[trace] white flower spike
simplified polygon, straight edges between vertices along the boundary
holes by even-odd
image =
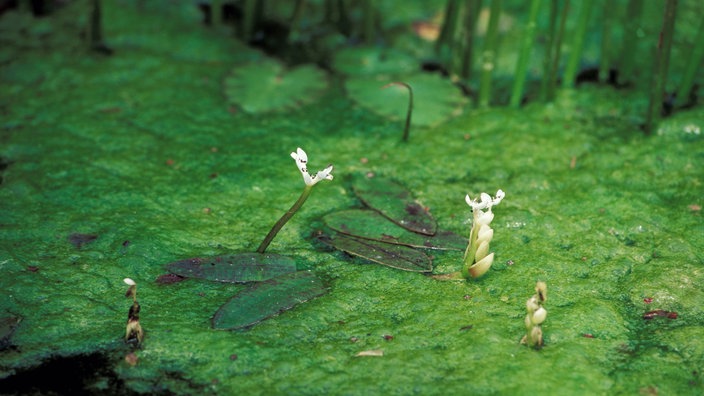
[[[316,184],[322,180],[333,180],[333,176],[331,173],[334,167],[331,165],[311,176],[307,169],[307,164],[308,160],[307,155],[304,150],[299,147],[296,152],[292,152],[291,156],[296,162],[296,164],[301,172],[305,183],[308,186],[312,186]]]
[[[496,192],[496,197],[492,199],[489,195],[485,193],[481,193],[479,203],[476,199],[472,200],[469,195],[466,195],[465,199],[467,203],[472,209],[473,211],[478,210],[482,210],[486,209],[490,210],[492,206],[496,206],[502,201],[505,196],[505,192],[500,189]]]

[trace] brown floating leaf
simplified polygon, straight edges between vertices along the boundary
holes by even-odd
[[[411,231],[427,235],[435,235],[437,231],[437,222],[420,204],[415,201],[410,191],[398,183],[381,177],[359,177],[355,179],[353,186],[354,192],[363,203],[381,214],[400,226]]]
[[[374,240],[382,242],[420,248],[464,251],[468,243],[467,239],[448,231],[439,231],[433,236],[423,235],[409,231],[397,225],[375,211],[360,209],[351,209],[328,214],[323,219],[326,225],[337,232],[361,238]]]
[[[234,296],[216,312],[212,320],[213,329],[232,330],[249,327],[302,303],[325,294],[327,290],[322,281],[311,273],[306,271],[301,271],[283,275],[263,282],[255,283]]]
[[[319,236],[318,239],[322,242],[338,249],[346,252],[386,266],[407,271],[424,273],[432,271],[432,261],[430,257],[421,251],[407,246],[385,243],[366,239],[362,239],[338,233],[332,237],[324,235]]]
[[[275,254],[241,253],[239,254],[227,255],[212,257],[187,259],[174,262],[167,265],[167,270],[174,274],[184,277],[198,278],[221,282],[242,283],[265,280],[296,271],[295,261],[289,257]]]

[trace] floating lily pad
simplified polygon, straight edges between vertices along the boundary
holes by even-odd
[[[409,73],[418,69],[420,61],[409,55],[392,48],[381,48],[374,46],[372,47],[351,47],[338,51],[335,56],[333,64],[334,69],[346,75],[353,76],[366,76],[384,74],[388,74],[397,75],[401,73]]]
[[[361,106],[382,116],[395,120],[405,120],[408,108],[409,96],[408,89],[402,86],[393,85],[383,89],[386,84],[397,81],[407,83],[412,87],[414,96],[414,104],[412,116],[412,123],[416,126],[435,126],[450,118],[461,114],[468,102],[459,89],[448,79],[436,74],[418,72],[410,74],[397,75],[357,76],[349,77],[344,84],[349,97]]]
[[[414,200],[411,192],[399,183],[380,177],[359,177],[355,179],[353,186],[354,192],[363,203],[405,229],[426,235],[435,235],[437,231],[437,222],[421,205]]]
[[[361,209],[351,209],[332,213],[325,216],[323,220],[328,227],[340,233],[346,234],[361,238],[376,240],[381,242],[397,244],[420,248],[451,250],[465,250],[468,240],[449,231],[438,231],[434,236],[424,235],[409,231],[391,222],[385,217],[375,211]]]
[[[432,271],[432,261],[430,257],[421,251],[404,245],[393,244],[358,238],[339,233],[336,233],[333,237],[324,235],[317,237],[321,242],[350,254],[364,258],[373,262],[394,268],[407,271],[424,273]]]
[[[249,327],[302,303],[325,294],[327,289],[321,280],[309,272],[300,271],[280,276],[263,282],[253,284],[233,297],[217,311],[212,319],[213,329],[232,330]]]
[[[225,80],[224,87],[226,96],[231,103],[235,104],[248,113],[259,113],[276,111],[293,108],[315,101],[328,87],[328,80],[325,72],[312,65],[304,65],[288,70],[279,62],[269,58],[265,58],[255,62],[236,66]]]
[[[267,280],[278,276],[296,271],[295,261],[289,257],[275,254],[241,253],[237,254],[202,258],[194,258],[177,261],[167,265],[167,270],[172,273],[184,277],[197,278],[221,282],[242,283]]]

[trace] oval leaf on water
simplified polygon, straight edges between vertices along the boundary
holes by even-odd
[[[357,238],[343,234],[338,233],[332,237],[324,235],[317,238],[322,242],[352,255],[358,256],[379,264],[402,270],[414,272],[432,272],[432,261],[430,257],[423,252],[407,246],[387,243],[364,239]]]
[[[235,295],[216,312],[212,319],[213,329],[232,330],[249,327],[302,303],[325,294],[327,290],[322,281],[311,273],[306,271],[300,271],[280,276],[263,282],[253,284]]]
[[[418,69],[419,65],[418,60],[414,57],[392,48],[380,48],[377,46],[371,46],[367,47],[349,47],[336,52],[333,63],[333,68],[338,71],[346,75],[365,76],[383,74],[391,74],[408,73]]]
[[[383,89],[389,82],[404,82],[412,87],[414,98],[414,103],[412,117],[412,125],[423,127],[435,126],[453,117],[461,114],[468,101],[457,87],[448,79],[436,74],[422,73],[418,72],[404,75],[353,76],[346,79],[345,88],[350,98],[361,106],[381,116],[400,121],[405,120],[407,114],[409,98],[409,91],[403,86],[393,85]]]
[[[381,177],[359,177],[354,180],[353,189],[358,198],[366,205],[405,229],[426,235],[435,235],[437,231],[437,222],[423,207],[414,200],[411,192],[398,183]]]
[[[258,113],[275,111],[293,108],[315,101],[326,89],[328,85],[326,73],[313,65],[304,65],[288,70],[278,61],[268,58],[246,64],[236,66],[231,73],[225,80],[224,89],[229,101],[249,113]]]
[[[439,230],[434,236],[423,235],[409,231],[397,225],[375,211],[363,209],[352,209],[330,213],[322,219],[328,227],[338,232],[356,237],[420,248],[448,250],[465,250],[468,240],[451,232]]]
[[[172,273],[183,277],[198,278],[221,282],[242,283],[265,280],[296,271],[295,261],[289,257],[275,254],[242,253],[238,254],[201,258],[194,258],[177,261],[167,265],[167,270]]]

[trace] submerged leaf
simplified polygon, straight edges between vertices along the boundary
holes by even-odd
[[[467,239],[448,231],[438,231],[434,236],[422,235],[400,227],[375,211],[362,209],[352,209],[330,213],[322,219],[328,227],[340,233],[351,235],[356,237],[380,241],[388,243],[404,245],[412,247],[448,250],[464,250],[468,243]]]
[[[418,72],[413,74],[391,76],[385,75],[374,76],[350,77],[345,81],[345,87],[349,97],[361,106],[382,116],[395,120],[404,120],[408,110],[409,92],[404,86],[393,86],[383,89],[386,84],[395,81],[401,81],[411,86],[413,90],[414,100],[412,123],[416,126],[435,126],[454,116],[461,114],[468,101],[457,87],[450,80],[439,75]]]
[[[237,65],[225,80],[225,93],[231,103],[236,104],[248,113],[258,113],[282,110],[297,107],[314,101],[327,89],[328,81],[325,72],[312,65],[304,65],[286,71],[282,64],[275,60],[268,58],[243,65]]]
[[[376,263],[402,270],[414,272],[432,272],[432,261],[430,257],[421,251],[404,245],[398,245],[358,238],[339,233],[332,237],[323,235],[317,238],[322,242],[350,254],[361,257]]]
[[[418,69],[418,60],[414,57],[399,51],[391,48],[385,49],[374,46],[369,47],[350,47],[336,52],[333,64],[333,68],[339,72],[348,75],[360,76],[362,75],[366,76],[382,74],[391,74],[408,73]]]
[[[198,278],[221,282],[240,283],[265,280],[296,271],[295,261],[289,257],[275,254],[241,253],[239,254],[227,255],[212,257],[187,259],[174,262],[167,265],[167,270],[172,273],[183,277]]]
[[[214,329],[233,330],[251,326],[302,303],[325,294],[327,290],[322,281],[310,272],[300,271],[280,276],[263,282],[253,284],[235,295],[216,312],[212,319],[212,325]]]
[[[354,192],[363,203],[381,214],[400,226],[411,231],[427,235],[435,235],[437,231],[437,222],[423,207],[414,200],[412,194],[403,186],[391,180],[376,176],[371,178],[365,177],[360,177],[356,179],[353,185]]]

